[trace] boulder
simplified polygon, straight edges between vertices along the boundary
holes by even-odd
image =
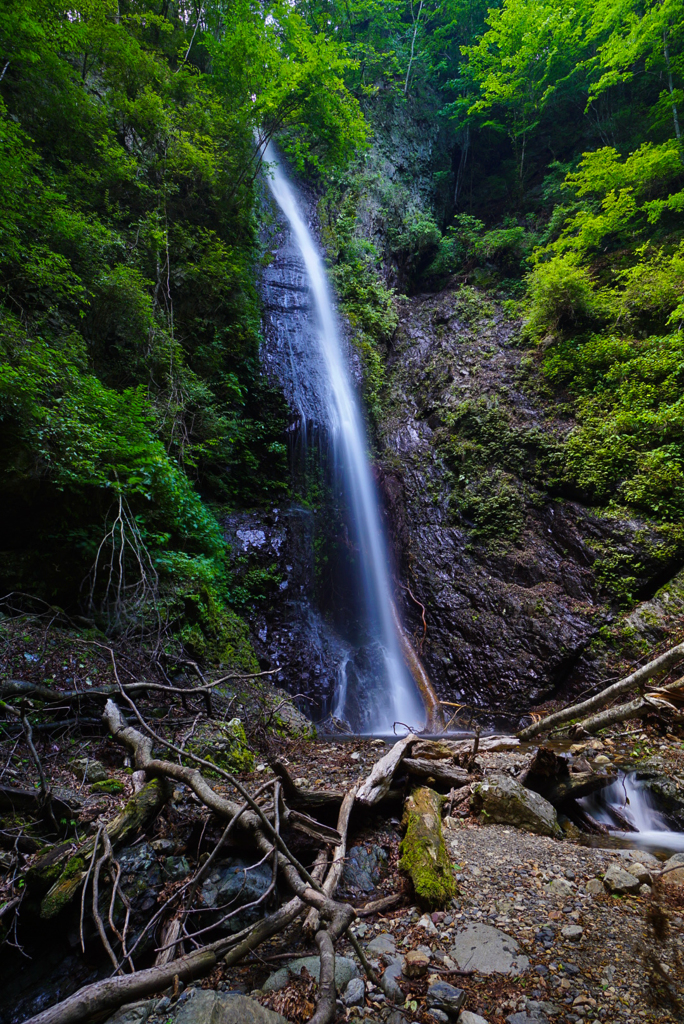
[[[562,836],[554,807],[540,795],[524,787],[516,780],[505,774],[495,774],[473,785],[471,803],[473,810],[479,813],[485,822],[508,824],[538,834],[552,836]]]
[[[86,784],[91,784],[106,781],[109,777],[108,772],[100,762],[91,758],[79,758],[70,763],[70,766],[79,779]]]
[[[396,1003],[404,1003],[406,996],[398,983],[402,976],[403,958],[397,956],[389,965],[382,976],[381,982],[381,986],[386,997]]]
[[[406,955],[403,962],[402,971],[405,976],[409,978],[416,978],[425,976],[427,973],[430,957],[420,950],[411,950]]]
[[[664,883],[671,884],[684,885],[684,852],[680,852],[669,858],[662,866],[663,874],[662,879]]]
[[[304,957],[293,961],[288,967],[282,968],[271,975],[263,985],[263,991],[268,992],[276,991],[286,987],[292,974],[300,974],[304,967],[318,983],[320,975],[320,957]],[[359,971],[354,961],[346,957],[335,956],[335,984],[338,991],[344,991],[351,979],[359,977]],[[399,969],[401,969],[401,961],[399,961]]]
[[[149,1016],[155,1009],[159,1000],[153,999],[151,1000],[145,1000],[125,1005],[119,1008],[112,1016],[107,1019],[106,1024],[145,1024]]]
[[[265,893],[271,884],[272,876],[271,867],[266,864],[252,866],[240,857],[217,863],[202,886],[201,891],[203,906],[207,909],[201,916],[203,926],[207,926],[219,919],[228,912],[255,901]],[[257,906],[237,915],[220,925],[221,930],[227,932],[236,932],[258,920],[263,913],[263,907]],[[180,859],[178,858],[167,858],[166,865]]]
[[[394,936],[384,933],[375,937],[366,944],[366,952],[372,956],[394,956],[396,953],[396,942]]]
[[[475,1013],[468,1011],[462,1011],[458,1018],[458,1024],[488,1024],[485,1018]]]
[[[262,1006],[255,1001],[241,994],[232,992],[218,992],[211,990],[196,989],[192,995],[180,1006],[175,1017],[175,1024],[289,1024],[283,1016]]]
[[[354,846],[349,851],[344,866],[342,880],[343,887],[364,892],[372,892],[376,886],[387,874],[389,869],[387,852],[381,847],[373,846],[368,849],[362,846]]]
[[[572,896],[574,892],[574,887],[567,879],[555,878],[543,887],[545,892],[565,898]]]
[[[474,923],[456,935],[455,943],[450,952],[461,970],[474,970],[482,974],[500,973],[505,974],[521,974],[529,968],[529,959],[521,953],[517,941],[509,935],[490,925]]]
[[[638,862],[627,865],[626,870],[637,878],[642,885],[645,884],[650,885],[652,882],[651,872],[642,864]]]
[[[637,894],[640,886],[639,879],[616,864],[610,866],[603,879],[604,885],[610,892],[618,895],[627,894]]]

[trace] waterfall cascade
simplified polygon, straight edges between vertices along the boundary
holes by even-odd
[[[639,779],[636,772],[621,772],[615,782],[590,796],[582,798],[578,802],[596,820],[613,828],[628,825],[631,830],[620,833],[637,847],[673,852],[684,851],[684,833],[672,831],[665,815],[658,808],[655,800],[646,782]]]
[[[287,349],[287,372],[291,399],[297,406],[303,439],[325,435],[334,483],[350,509],[350,543],[355,551],[357,617],[362,624],[365,669],[360,673],[357,665],[352,673],[348,654],[341,658],[337,667],[337,684],[331,707],[332,715],[349,723],[356,733],[389,734],[398,730],[397,723],[416,729],[426,725],[426,709],[401,653],[405,638],[400,636],[393,607],[386,547],[376,492],[367,455],[364,425],[344,355],[343,340],[334,310],[324,265],[294,192],[271,145],[263,154],[269,166],[268,183],[271,193],[287,221],[306,276],[298,281],[296,267],[289,287],[301,316],[314,318],[314,330],[307,347],[302,347],[302,332],[293,329],[281,342]]]

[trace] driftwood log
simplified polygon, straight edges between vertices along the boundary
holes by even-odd
[[[636,718],[640,718],[644,715],[656,711],[676,713],[677,709],[667,697],[684,690],[684,677],[670,684],[659,687],[657,691],[645,694],[629,702],[608,709],[573,725],[569,731],[574,738],[592,734],[608,726]]]
[[[602,691],[598,694],[580,703],[573,705],[547,716],[519,731],[517,735],[521,740],[527,740],[541,733],[557,727],[576,718],[583,718],[603,707],[614,698],[641,686],[658,674],[666,672],[684,658],[684,643],[676,646]]]
[[[374,806],[389,793],[394,776],[402,760],[417,739],[416,735],[408,734],[396,743],[387,754],[382,757],[374,766],[368,778],[359,789],[356,798],[359,803],[368,806]]]
[[[471,781],[471,777],[466,770],[457,766],[453,762],[413,758],[405,758],[402,763],[410,775],[420,778],[426,778],[431,777],[435,782],[457,788],[462,786]]]
[[[441,811],[444,798],[428,787],[415,788],[406,801],[404,819],[405,834],[400,847],[401,856],[399,868],[407,873],[411,879],[416,897],[421,904],[432,909],[446,905],[455,893],[455,884],[450,860],[446,850],[442,834]]]

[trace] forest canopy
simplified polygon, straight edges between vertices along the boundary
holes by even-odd
[[[211,657],[227,657],[244,634],[237,614],[250,596],[232,580],[219,521],[222,510],[264,504],[288,492],[285,402],[259,369],[259,206],[262,145],[274,137],[296,170],[324,191],[338,173],[353,182],[373,136],[378,110],[400,106],[441,126],[448,160],[432,169],[435,183],[433,209],[416,215],[396,196],[397,226],[386,245],[406,291],[437,287],[478,267],[522,307],[528,339],[541,346],[548,383],[572,395],[579,421],[562,454],[558,483],[589,501],[631,507],[677,528],[684,512],[684,437],[681,424],[684,299],[684,172],[680,112],[684,96],[684,6],[680,0],[508,0],[492,7],[478,0],[298,0],[286,2],[159,0],[18,0],[0,10],[0,345],[0,469],[3,481],[1,577],[4,585],[87,611],[101,625],[145,618],[152,595],[190,650]],[[395,325],[391,294],[378,276],[377,254],[355,242],[352,206],[330,250],[339,291],[360,331],[373,402],[382,399],[382,342]],[[115,553],[123,553],[119,578],[96,572]]]

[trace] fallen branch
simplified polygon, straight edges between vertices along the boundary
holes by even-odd
[[[569,732],[571,736],[578,737],[587,734],[592,734],[611,725],[632,719],[641,717],[645,714],[656,710],[672,712],[676,712],[676,707],[667,699],[666,694],[684,689],[684,678],[680,678],[674,682],[661,687],[655,692],[646,694],[630,702],[608,709],[571,726]]]
[[[542,732],[594,711],[608,703],[615,697],[627,692],[643,684],[660,672],[668,670],[684,657],[684,643],[681,643],[604,690],[600,693],[579,704],[573,705],[543,718],[518,732],[517,736],[522,740],[527,740]]]
[[[343,872],[347,843],[347,836],[350,818],[357,792],[358,787],[354,787],[344,798],[339,814],[337,824],[337,828],[342,840],[335,850],[332,862],[322,887],[324,892],[330,897],[334,896]],[[319,926],[320,916],[317,910],[312,908],[307,915],[304,924],[304,930],[310,934],[316,932]]]
[[[466,770],[455,765],[451,762],[414,758],[405,758],[402,763],[410,775],[420,778],[432,777],[435,781],[455,787],[460,787],[471,781],[471,777]]]
[[[367,806],[373,806],[389,793],[393,777],[402,760],[409,749],[418,740],[414,734],[408,734],[396,743],[385,756],[380,759],[374,766],[369,776],[359,789],[356,798],[358,802]]]

